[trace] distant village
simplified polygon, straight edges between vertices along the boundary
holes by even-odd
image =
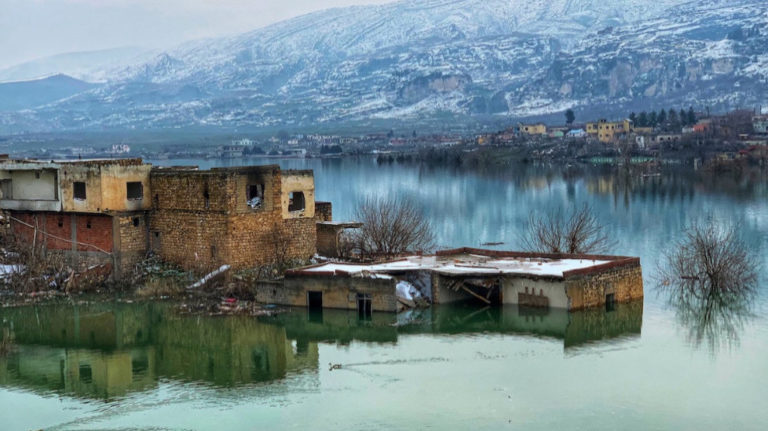
[[[607,157],[631,156],[696,160],[731,160],[747,157],[765,158],[768,145],[768,113],[764,110],[738,110],[716,115],[689,109],[634,113],[619,119],[597,118],[578,123],[572,110],[567,111],[562,125],[539,123],[518,123],[497,132],[454,134],[423,134],[416,130],[397,130],[359,135],[307,134],[282,132],[268,138],[236,136],[215,141],[208,145],[167,145],[151,147],[144,144],[117,143],[104,146],[71,146],[64,148],[37,146],[34,150],[14,152],[29,157],[44,159],[106,158],[140,157],[151,160],[174,159],[226,159],[237,160],[251,158],[312,158],[373,155],[384,160],[411,155],[427,149],[458,149],[466,153],[479,149],[496,147],[521,149],[523,158],[535,160],[571,160]]]

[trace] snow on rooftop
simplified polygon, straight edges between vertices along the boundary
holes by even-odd
[[[465,254],[464,255],[440,257],[436,256],[413,256],[399,260],[377,264],[358,264],[328,263],[300,270],[303,273],[324,273],[335,272],[353,274],[364,272],[377,273],[386,273],[404,271],[430,270],[447,275],[494,275],[511,274],[562,277],[564,273],[569,271],[589,268],[611,262],[611,260],[530,258],[495,258],[486,256]]]

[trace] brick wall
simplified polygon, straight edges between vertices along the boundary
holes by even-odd
[[[75,215],[75,221],[77,242],[82,244],[77,245],[77,251],[96,251],[98,249],[108,252],[112,252],[113,248],[113,234],[112,217],[105,215]]]
[[[643,289],[642,270],[639,264],[632,264],[587,274],[571,276],[566,278],[566,290],[570,303],[569,309],[573,310],[604,305],[606,301],[606,295],[613,294],[616,302],[626,302],[643,297]]]
[[[70,214],[58,214],[50,213],[46,215],[46,232],[53,236],[48,236],[46,246],[48,250],[71,250],[72,246],[71,242],[65,240],[71,240],[72,236],[72,223]]]
[[[12,220],[11,227],[13,234],[19,239],[31,245],[33,238],[34,228],[26,225],[37,226],[38,230],[37,244],[44,244],[48,250],[72,250],[74,238],[79,243],[76,247],[78,251],[95,252],[100,249],[110,253],[113,248],[112,225],[112,217],[107,215],[75,214],[44,212],[31,213],[23,212],[12,212],[11,216],[22,222]],[[76,235],[72,235],[73,219]]]

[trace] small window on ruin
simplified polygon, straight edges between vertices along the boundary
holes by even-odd
[[[356,298],[357,299],[358,317],[360,319],[367,320],[372,317],[372,296],[369,294],[357,293]]]
[[[264,197],[264,184],[249,184],[246,189],[247,203],[250,208],[257,209],[261,208],[263,203]]]
[[[203,193],[205,209],[209,209],[210,207],[210,197],[209,192],[206,188]]]
[[[211,258],[215,258],[216,256],[216,249],[215,245],[211,245],[210,249],[211,257]]]
[[[13,197],[12,188],[13,190],[12,183],[12,179],[4,179],[0,181],[0,194],[1,194],[0,198],[5,199],[12,199]]]
[[[143,186],[141,182],[127,182],[127,199],[132,200],[141,200],[143,197]]]
[[[92,369],[90,365],[86,364],[79,364],[79,380],[83,383],[88,384],[92,383]]]
[[[86,200],[86,187],[85,182],[74,182],[73,185],[73,195],[74,199],[79,200]]]
[[[134,228],[135,227],[139,227],[140,225],[140,219],[137,217],[136,217],[132,220]]]
[[[154,207],[157,208],[159,207],[159,196],[160,195],[156,194],[154,196]]]
[[[57,223],[58,227],[61,228],[63,227],[63,218],[61,217],[59,217]]]
[[[86,224],[86,228],[89,229],[93,228],[92,227],[91,221],[89,220],[87,220]]]
[[[290,193],[289,194],[289,203],[288,210],[292,212],[293,211],[300,211],[305,209],[305,201],[304,192],[295,191]]]

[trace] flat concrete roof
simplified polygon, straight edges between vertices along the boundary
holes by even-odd
[[[584,255],[560,255],[514,252],[500,252],[491,250],[471,249],[447,250],[434,255],[420,256],[411,256],[387,262],[371,264],[326,263],[289,271],[290,275],[318,276],[323,275],[354,275],[367,272],[374,274],[386,274],[424,270],[448,276],[485,276],[518,275],[524,277],[544,277],[561,279],[568,276],[608,269],[617,265],[639,264],[639,258],[616,256]]]

